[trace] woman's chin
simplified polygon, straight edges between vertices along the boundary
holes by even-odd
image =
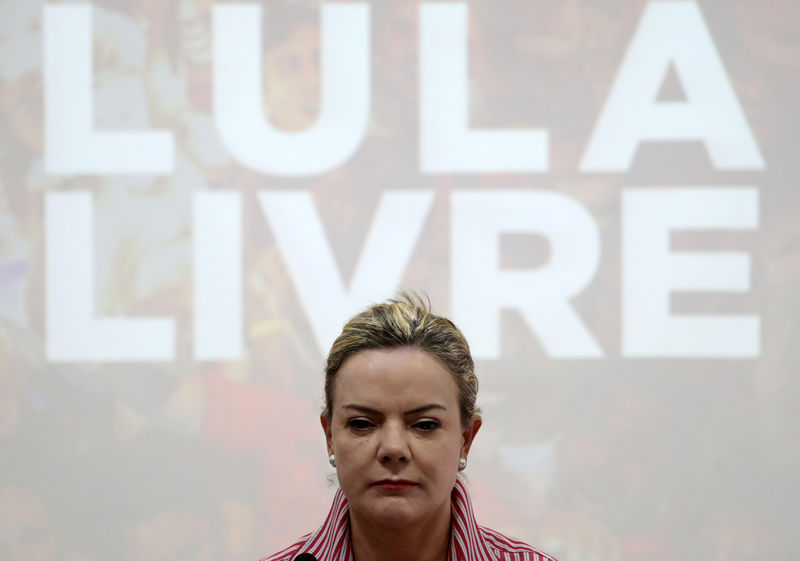
[[[397,529],[405,527],[411,524],[420,518],[420,514],[413,507],[405,497],[390,497],[378,498],[367,516],[374,524],[388,528]]]

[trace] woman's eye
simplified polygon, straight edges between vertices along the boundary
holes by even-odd
[[[440,424],[437,421],[431,420],[418,421],[414,426],[420,430],[427,432],[432,431],[439,428]]]
[[[365,430],[369,428],[372,424],[369,420],[361,418],[351,419],[348,423],[348,427],[357,430]]]

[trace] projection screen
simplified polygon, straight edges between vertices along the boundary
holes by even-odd
[[[797,187],[800,115],[800,4],[793,0],[553,0],[314,2],[305,1],[117,0],[72,1],[0,0],[0,558],[15,561],[126,561],[259,560],[321,523],[336,487],[319,421],[325,355],[344,321],[368,305],[407,290],[423,295],[466,333],[476,360],[484,422],[465,472],[479,522],[530,542],[564,561],[795,561],[799,477],[800,192]]]

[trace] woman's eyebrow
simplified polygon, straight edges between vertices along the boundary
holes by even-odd
[[[448,411],[446,407],[440,404],[432,403],[433,404],[428,404],[415,408],[404,413],[404,415],[410,415],[422,413],[431,410],[436,409],[444,411]],[[366,406],[355,404],[346,404],[341,407],[345,409],[355,410],[363,413],[375,415],[383,415],[382,412]]]
[[[380,411],[364,406],[356,404],[346,404],[342,406],[342,409],[346,409],[355,410],[363,413],[375,415],[383,415]]]
[[[422,413],[434,409],[442,410],[443,411],[447,411],[446,407],[440,404],[433,403],[416,408],[406,412],[405,415],[410,415]]]

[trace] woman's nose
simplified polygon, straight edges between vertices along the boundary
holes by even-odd
[[[382,431],[377,453],[379,461],[383,463],[394,462],[407,462],[410,458],[410,451],[407,432],[401,423],[386,423]]]

